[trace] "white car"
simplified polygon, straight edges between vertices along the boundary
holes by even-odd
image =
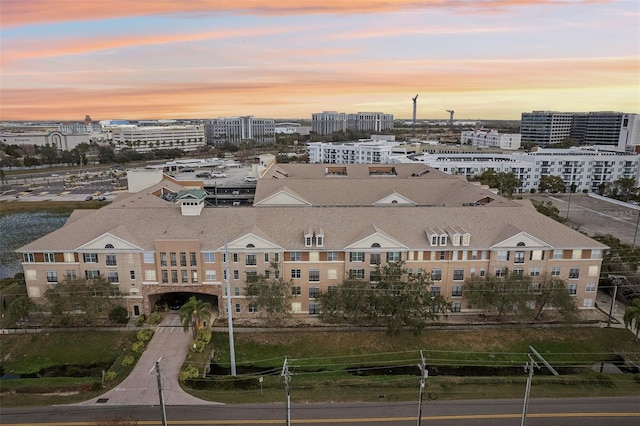
[[[257,178],[252,176],[247,176],[244,178],[244,182],[253,183],[257,182]]]
[[[226,174],[222,173],[213,172],[212,174],[211,172],[211,177],[214,178],[225,178],[227,177]]]

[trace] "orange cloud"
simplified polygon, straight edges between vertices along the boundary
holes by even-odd
[[[379,13],[403,10],[434,8],[443,8],[475,13],[482,12],[493,13],[515,7],[525,6],[556,5],[583,3],[606,3],[608,0],[392,0],[274,0],[270,1],[256,0],[192,0],[186,1],[164,0],[87,0],[83,1],[55,0],[2,0],[2,24],[8,27],[41,23],[62,22],[173,14],[178,13],[188,15],[221,13],[281,15]]]
[[[265,117],[308,117],[319,110],[336,109],[347,112],[374,110],[395,114],[399,117],[409,117],[409,97],[420,92],[423,100],[420,106],[421,116],[439,116],[453,105],[464,105],[467,112],[476,108],[479,117],[501,118],[494,111],[509,109],[512,120],[523,111],[535,109],[552,109],[560,98],[567,106],[572,101],[574,111],[608,109],[636,112],[640,110],[637,67],[640,57],[617,58],[490,61],[408,61],[392,66],[381,67],[374,62],[340,67],[333,65],[332,73],[327,73],[328,65],[297,67],[291,69],[227,70],[228,74],[218,78],[171,84],[149,83],[132,87],[102,87],[92,84],[86,89],[79,89],[70,82],[68,87],[41,89],[5,89],[1,90],[0,120],[79,119],[88,114],[97,119],[124,118],[136,119],[151,118],[210,118],[222,115],[255,115]]]

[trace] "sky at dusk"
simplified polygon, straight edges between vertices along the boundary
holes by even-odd
[[[269,0],[0,0],[0,120],[82,120],[88,113],[94,120],[207,118],[248,115],[264,118],[311,118],[311,113],[329,110],[344,112],[386,112],[398,118],[412,118],[412,98],[418,93],[417,118],[448,118],[447,110],[455,110],[455,118],[520,119],[521,113],[536,110],[577,111],[616,111],[640,113],[640,1],[634,0]]]

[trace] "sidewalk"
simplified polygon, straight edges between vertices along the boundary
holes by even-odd
[[[605,327],[608,323],[609,314],[612,308],[612,295],[610,295],[605,291],[600,290],[597,294],[596,304],[597,308],[605,314],[606,318]],[[623,319],[625,310],[627,305],[617,299],[613,305],[611,327],[620,328],[625,328]]]
[[[159,405],[158,385],[155,367],[156,361],[160,360],[160,368],[162,375],[162,384],[163,398],[165,405],[215,405],[219,403],[201,400],[190,395],[181,389],[178,379],[179,372],[188,352],[188,345],[191,339],[191,333],[185,333],[179,321],[178,313],[170,313],[165,316],[161,325],[157,327],[153,337],[133,370],[125,380],[117,386],[96,398],[75,405],[85,406],[102,405]]]

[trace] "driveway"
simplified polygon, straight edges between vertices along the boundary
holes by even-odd
[[[157,328],[145,351],[128,377],[119,385],[96,398],[75,405],[87,406],[100,405],[159,405],[157,376],[155,368],[156,361],[160,360],[163,397],[165,405],[213,405],[218,403],[198,399],[190,395],[181,389],[178,379],[178,374],[188,352],[188,345],[191,339],[191,333],[185,333],[180,323],[178,313],[172,312],[166,314],[161,324]]]

